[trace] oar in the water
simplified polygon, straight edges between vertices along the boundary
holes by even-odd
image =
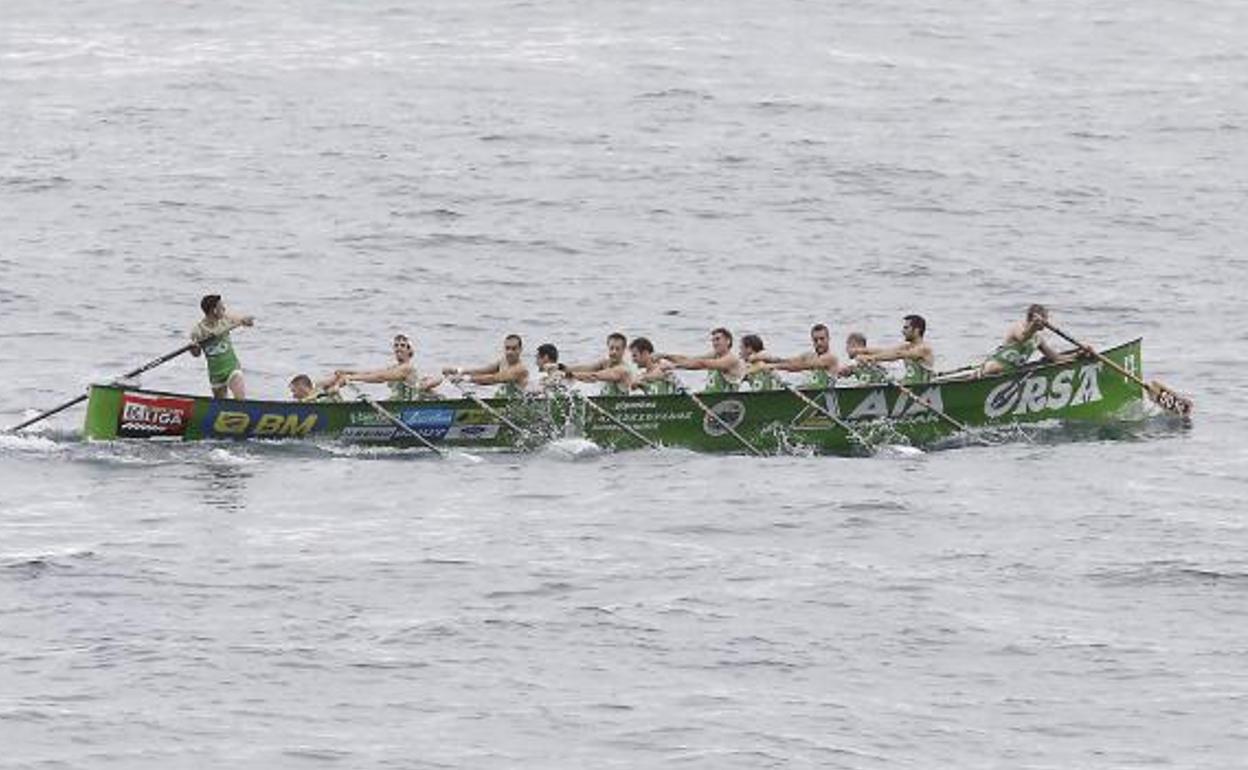
[[[591,398],[579,392],[573,391],[583,402],[597,413],[612,423],[643,443],[651,449],[659,450],[659,446],[654,442],[648,439],[635,429],[623,422],[606,410],[592,401]]]
[[[722,418],[705,404],[698,396],[682,386],[677,387],[681,394],[687,396],[705,415],[709,417],[747,449],[751,453],[757,456],[763,456],[762,452],[756,448]]]
[[[1191,399],[1180,394],[1157,380],[1146,382],[1141,378],[1100,353],[1093,348],[1077,340],[1052,324],[1045,322],[1045,326],[1059,336],[1082,349],[1090,352],[1101,362],[1136,383],[1147,391],[1151,400],[1165,410],[1180,417],[1186,422],[1190,422],[1194,407],[1194,403]]]
[[[508,418],[496,409],[492,407],[474,393],[467,389],[459,382],[452,380],[451,381],[462,395],[470,400],[479,407],[521,436],[529,436],[530,432],[522,428]]]
[[[344,385],[354,392],[382,417],[419,442],[439,457],[446,458],[450,455],[427,439],[383,407],[375,400],[365,393],[353,383],[348,382]],[[457,451],[453,455],[475,462],[480,462],[480,458],[467,452]]]
[[[197,342],[192,342],[152,360],[124,374],[113,382],[117,382],[132,379],[184,354],[199,346],[228,333],[239,325],[235,324],[228,329],[210,337],[205,338]],[[6,432],[12,433],[34,424],[59,413],[89,398],[89,392],[80,395],[53,408],[26,420],[6,430]]]
[[[809,407],[826,417],[847,432],[852,438],[869,451],[875,451],[879,448],[873,445],[858,431],[847,422],[802,393],[799,389],[788,383],[781,381],[783,387]],[[887,445],[894,451],[904,454],[922,454],[922,451],[914,447],[899,445]]]

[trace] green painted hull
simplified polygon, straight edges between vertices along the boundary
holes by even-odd
[[[90,439],[297,439],[342,441],[365,444],[409,446],[419,443],[362,402],[307,404],[273,401],[233,401],[100,385],[92,386],[83,434]],[[1007,375],[976,380],[947,382],[911,388],[916,394],[960,423],[978,427],[1049,421],[1095,422],[1122,418],[1144,398],[1142,388],[1097,361],[1081,360],[1066,364],[1035,366]],[[638,438],[577,400],[559,396],[513,400],[490,399],[486,402],[524,430],[519,434],[469,399],[381,403],[389,412],[436,445],[477,449],[526,450],[566,435],[581,435],[604,447],[626,449],[644,446]],[[698,394],[701,402],[714,411],[746,441],[763,452],[807,450],[848,455],[862,449],[849,433],[787,391]],[[810,398],[866,436],[870,443],[931,444],[958,431],[947,421],[890,385],[802,391]],[[686,395],[594,397],[590,401],[655,444],[709,452],[745,452],[745,446]],[[1103,352],[1112,361],[1142,377],[1139,339]]]

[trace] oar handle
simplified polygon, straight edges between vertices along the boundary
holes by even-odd
[[[1144,380],[1094,349],[1071,336],[1059,328],[1046,321],[1044,326],[1070,343],[1085,351],[1091,351],[1095,358],[1121,375],[1135,382],[1145,388],[1151,388]]]

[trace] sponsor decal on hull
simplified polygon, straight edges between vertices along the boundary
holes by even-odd
[[[744,421],[746,414],[745,406],[742,401],[734,399],[720,401],[709,410],[721,419],[713,419],[710,414],[704,414],[702,426],[705,433],[711,436],[717,437],[727,435],[728,431],[724,426],[735,429]],[[724,425],[720,425],[720,420],[724,423]]]
[[[936,413],[919,401],[913,400],[896,388],[873,388],[847,416],[847,420],[864,420],[884,418],[899,420],[928,420],[937,419]],[[926,387],[920,391],[920,386],[909,387],[919,398],[928,403],[936,410],[944,411],[943,398],[940,385]],[[888,399],[890,395],[894,398],[891,405]]]
[[[194,403],[192,399],[147,396],[125,392],[122,397],[117,436],[126,438],[177,437],[183,436],[190,421]]]
[[[277,404],[249,405],[238,402],[224,401],[215,401],[210,404],[201,424],[201,430],[206,438],[282,438],[303,437],[322,431],[325,427],[317,410],[313,407],[295,404]]]
[[[1010,415],[1019,416],[1057,411],[1069,407],[1098,402],[1103,399],[1099,381],[1102,365],[1099,361],[1076,368],[1069,368],[1051,375],[1039,374],[1003,382],[991,390],[984,401],[984,414],[989,418],[996,419]]]

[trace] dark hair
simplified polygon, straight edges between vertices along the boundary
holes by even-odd
[[[906,315],[903,320],[919,331],[920,336],[924,336],[926,329],[926,321],[922,316],[913,314],[909,315]]]
[[[765,348],[760,336],[753,334],[747,334],[742,337],[741,342],[742,346],[754,352],[760,352]]]
[[[607,342],[610,343],[614,339],[618,339],[622,344],[627,345],[627,339],[625,335],[619,332],[613,332],[607,336]]]
[[[855,331],[850,333],[846,338],[846,342],[849,343],[858,342],[862,346],[866,346],[867,340],[864,333]]]
[[[557,363],[559,358],[559,354],[556,346],[551,343],[544,343],[539,345],[536,351],[537,356],[546,358],[553,363]]]
[[[1030,318],[1035,315],[1042,315],[1047,318],[1048,314],[1048,310],[1044,305],[1036,303],[1029,306],[1025,317]]]
[[[518,342],[521,349],[523,348],[523,342],[521,337],[517,334],[512,333],[505,336],[504,343],[508,340],[514,339]]]
[[[310,388],[313,386],[311,378],[306,374],[296,374],[290,381],[289,385],[301,385]]]
[[[204,315],[209,315],[221,301],[221,296],[217,294],[210,294],[202,297],[200,304],[201,309]]]
[[[711,333],[712,336],[719,334],[725,336],[728,340],[729,344],[731,345],[733,341],[733,334],[727,329],[723,327],[717,327],[712,330]]]
[[[653,354],[654,350],[653,344],[646,337],[638,337],[633,340],[629,346],[631,350]]]
[[[819,323],[811,327],[810,334],[811,332],[812,337],[814,333],[821,331],[826,333],[829,332],[828,328],[825,324]]]

